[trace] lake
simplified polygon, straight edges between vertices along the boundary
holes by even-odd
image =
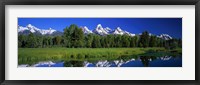
[[[88,60],[82,61],[73,60],[69,61],[62,61],[56,62],[48,61],[44,62],[44,61],[38,63],[30,66],[26,64],[19,65],[19,67],[182,67],[182,56],[178,55],[180,56],[163,56],[159,57],[149,56],[139,56],[130,58],[124,57],[124,58],[122,57],[116,60],[107,60],[91,61],[93,60],[87,61]]]

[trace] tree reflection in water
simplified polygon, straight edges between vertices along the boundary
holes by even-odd
[[[83,67],[83,61],[80,61],[72,60],[70,61],[65,61],[64,66],[67,67]]]
[[[142,56],[140,57],[141,61],[146,68],[149,64],[149,62],[150,60],[148,59],[151,59],[145,56]]]

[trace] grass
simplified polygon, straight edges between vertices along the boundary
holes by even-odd
[[[87,61],[100,60],[112,60],[120,58],[129,56],[138,55],[149,53],[166,52],[170,52],[162,48],[19,48],[18,57],[18,64],[34,64],[40,61],[68,61],[73,60],[80,61],[89,60]],[[175,51],[181,52],[181,49],[175,49]]]

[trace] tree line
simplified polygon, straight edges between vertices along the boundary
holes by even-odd
[[[111,35],[113,34],[103,36],[95,34],[89,34],[85,35],[82,30],[81,28],[74,24],[73,24],[64,29],[64,34],[61,36],[47,36],[35,35],[32,33],[31,33],[28,35],[24,35],[22,34],[18,35],[18,47],[21,48],[46,48],[57,47],[76,48],[118,48],[125,47],[123,48],[140,47],[144,47],[142,48],[151,47],[164,47],[168,49],[173,49],[179,47],[181,48],[182,46],[182,40],[180,39],[174,39],[166,40],[159,38],[154,35],[152,35],[150,36],[148,31],[144,31],[141,35],[132,36],[126,35]]]

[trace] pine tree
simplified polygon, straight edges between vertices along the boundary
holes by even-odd
[[[147,48],[145,47],[149,47],[149,33],[146,31],[144,31],[141,36],[140,41],[142,45],[142,47]]]

